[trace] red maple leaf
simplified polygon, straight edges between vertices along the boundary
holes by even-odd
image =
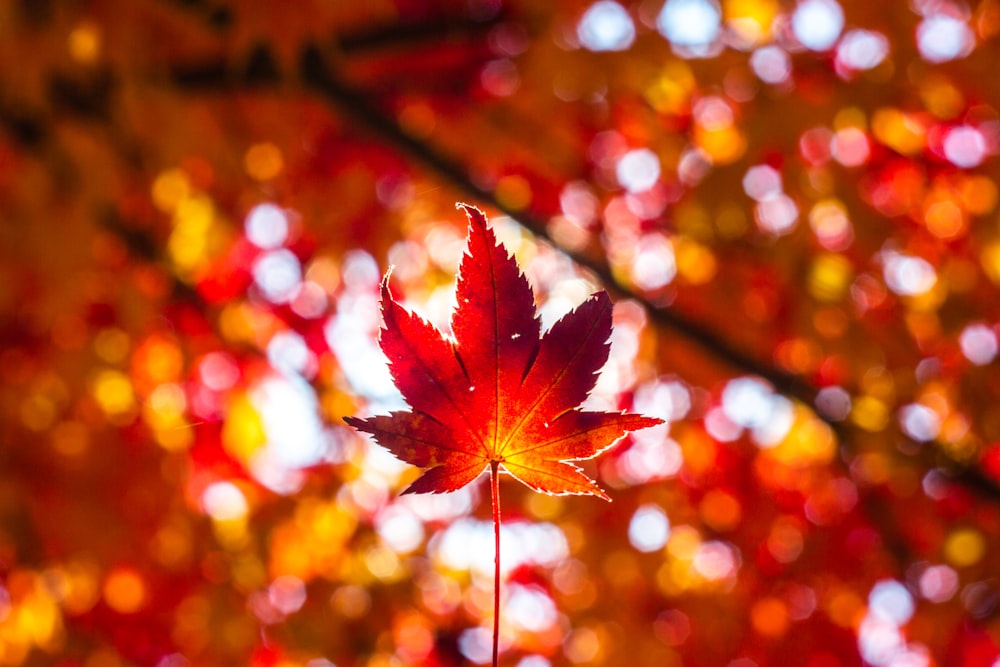
[[[467,249],[460,263],[457,290],[457,306],[452,317],[453,340],[444,336],[432,325],[391,298],[387,273],[380,289],[384,322],[379,343],[388,360],[394,381],[411,409],[365,419],[350,417],[345,421],[370,435],[402,461],[427,469],[404,493],[443,492],[457,490],[472,481],[488,468],[499,466],[534,490],[555,494],[592,494],[608,499],[607,495],[571,461],[593,458],[628,432],[658,424],[661,420],[634,414],[584,411],[578,407],[596,384],[597,374],[608,358],[613,309],[606,291],[596,293],[542,334],[531,288],[512,257],[497,241],[481,210],[462,204],[470,220]]]

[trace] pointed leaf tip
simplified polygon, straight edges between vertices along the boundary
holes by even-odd
[[[462,202],[456,202],[456,208],[465,211],[470,218],[474,215],[481,219],[485,222],[485,214],[481,209],[474,205]]]
[[[462,203],[457,203],[457,208],[465,211],[468,220],[470,233],[469,239],[471,241],[472,233],[477,232],[485,234],[487,238],[492,239],[493,245],[500,245],[488,223],[485,213],[479,208],[473,205]],[[466,253],[474,251],[472,245],[467,243]]]
[[[390,264],[384,274],[380,284],[380,292],[383,298],[387,296],[392,299],[389,286],[392,272],[393,272],[395,266]]]

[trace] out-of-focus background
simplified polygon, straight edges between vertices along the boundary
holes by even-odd
[[[658,415],[669,424],[634,434],[586,468],[614,498],[549,497],[504,480],[502,664],[509,667],[702,665],[838,667],[994,666],[1000,663],[1000,446],[998,158],[1000,147],[1000,2],[815,0],[408,0],[261,2],[230,0],[9,0],[0,4],[0,666],[439,667],[488,663],[492,607],[492,528],[481,482],[447,496],[397,497],[416,473],[343,425],[342,416],[383,412],[401,405],[378,348],[378,281],[390,263],[398,298],[446,331],[466,225],[457,200],[482,206],[532,282],[546,327],[596,289],[608,289],[616,303],[611,358],[588,405]]]

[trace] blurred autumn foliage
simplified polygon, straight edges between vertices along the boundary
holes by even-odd
[[[998,221],[1000,3],[995,0],[559,0],[303,0],[291,4],[237,0],[10,0],[0,4],[0,665],[339,667],[445,666],[488,663],[492,607],[492,527],[483,482],[453,494],[398,497],[417,474],[347,427],[341,418],[400,408],[378,347],[378,277],[393,263],[393,292],[440,327],[446,327],[465,230],[456,200],[483,205],[535,288],[544,327],[600,288],[615,300],[611,358],[587,406],[655,415],[670,423],[633,434],[587,468],[614,500],[540,495],[504,482],[502,665],[623,665],[982,666],[1000,665],[1000,361],[1000,227]]]

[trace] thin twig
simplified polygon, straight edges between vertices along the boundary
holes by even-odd
[[[499,499],[499,488],[498,469],[499,463],[491,460],[490,475],[493,522],[494,526],[495,548],[494,597],[493,637],[492,648],[492,667],[498,667],[499,645],[500,595],[501,576],[500,559],[500,537],[501,517]]]

